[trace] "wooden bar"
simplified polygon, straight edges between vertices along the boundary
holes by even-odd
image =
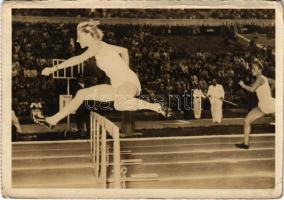
[[[106,144],[106,132],[105,128],[102,128],[102,141],[101,158],[101,180],[104,188],[107,188],[107,161]]]
[[[120,165],[120,149],[119,132],[119,128],[117,127],[115,127],[115,132],[114,130],[115,135],[114,140],[114,178],[115,182],[114,184],[114,188],[121,188],[121,183],[120,178],[121,180]]]
[[[101,126],[99,122],[100,120],[98,117],[96,124],[97,124],[96,127],[96,140],[95,147],[96,145],[95,150],[96,148],[95,152],[96,164],[95,166],[96,174],[97,181],[99,181],[99,165],[100,167],[99,159],[100,147],[99,143],[100,138],[99,138]]]
[[[94,119],[93,118],[93,114],[91,111],[90,116],[90,149],[91,159],[94,159],[92,158],[93,154],[93,133],[94,135],[93,123]]]

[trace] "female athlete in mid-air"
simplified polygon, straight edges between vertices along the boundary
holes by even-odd
[[[43,69],[42,74],[46,76],[58,70],[79,64],[89,59],[96,59],[97,66],[110,78],[110,84],[105,84],[97,85],[79,90],[76,95],[69,104],[53,116],[38,119],[41,123],[51,128],[55,125],[62,119],[77,109],[86,99],[90,99],[103,102],[114,102],[115,109],[121,111],[133,111],[145,109],[154,111],[161,114],[167,118],[169,108],[163,109],[161,105],[157,103],[150,103],[134,97],[140,94],[141,87],[140,82],[137,76],[129,67],[129,58],[128,51],[126,48],[109,44],[102,41],[103,33],[97,26],[99,21],[88,21],[79,23],[77,27],[77,42],[80,44],[81,48],[87,48],[87,50],[80,55],[72,57],[56,66]]]
[[[269,114],[274,115],[275,113],[275,99],[272,97],[271,92],[270,83],[274,88],[274,80],[270,79],[266,77],[262,74],[263,67],[262,63],[258,60],[255,60],[252,65],[252,75],[256,77],[256,81],[250,86],[246,85],[243,81],[240,81],[239,84],[241,87],[249,92],[256,92],[258,100],[258,106],[251,110],[247,115],[244,121],[244,142],[240,144],[236,144],[236,147],[241,148],[248,149],[249,147],[249,135],[251,131],[251,124],[256,120],[264,116]]]

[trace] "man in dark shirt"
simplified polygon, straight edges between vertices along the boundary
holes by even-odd
[[[85,102],[83,102],[77,110],[75,116],[76,123],[79,137],[88,138],[90,134],[90,110],[87,109],[85,105]],[[73,88],[73,90],[74,96],[78,90],[85,88],[84,77],[83,75],[79,75],[79,76],[75,85]]]

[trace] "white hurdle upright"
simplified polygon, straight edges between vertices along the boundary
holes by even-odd
[[[91,130],[91,142],[90,140],[91,158],[93,163],[94,171],[97,181],[102,184],[104,188],[107,188],[107,177],[108,167],[111,166],[108,162],[108,157],[107,153],[110,149],[107,144],[107,139],[107,135],[110,135],[112,139],[108,141],[113,141],[113,163],[114,171],[113,169],[114,175],[114,188],[121,188],[121,179],[120,150],[119,127],[112,122],[106,118],[94,112],[91,112],[90,122]]]
[[[67,97],[71,96],[70,95],[70,80],[72,79],[76,79],[78,78],[74,75],[83,74],[84,72],[84,63],[80,63],[80,64],[63,69],[58,70],[54,72],[53,73],[52,75],[54,79],[59,79],[66,80],[67,82]],[[65,61],[64,59],[53,59],[53,66],[56,66],[61,63]],[[65,136],[68,131],[70,127],[70,115],[68,115],[67,118],[67,126],[65,132]]]

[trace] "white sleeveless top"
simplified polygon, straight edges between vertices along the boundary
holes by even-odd
[[[111,46],[104,42],[101,42],[99,49],[99,50],[95,56],[97,64],[97,66],[103,70],[110,79],[112,87],[113,86],[116,90],[121,84],[125,83],[130,82],[136,85],[138,90],[141,90],[141,87],[140,82],[136,74],[129,67],[124,61],[121,57]]]
[[[275,111],[275,99],[272,97],[271,92],[270,86],[268,80],[265,76],[261,75],[264,81],[264,83],[257,88],[256,91],[257,96],[259,101],[258,106],[263,112],[267,114],[274,113]]]

